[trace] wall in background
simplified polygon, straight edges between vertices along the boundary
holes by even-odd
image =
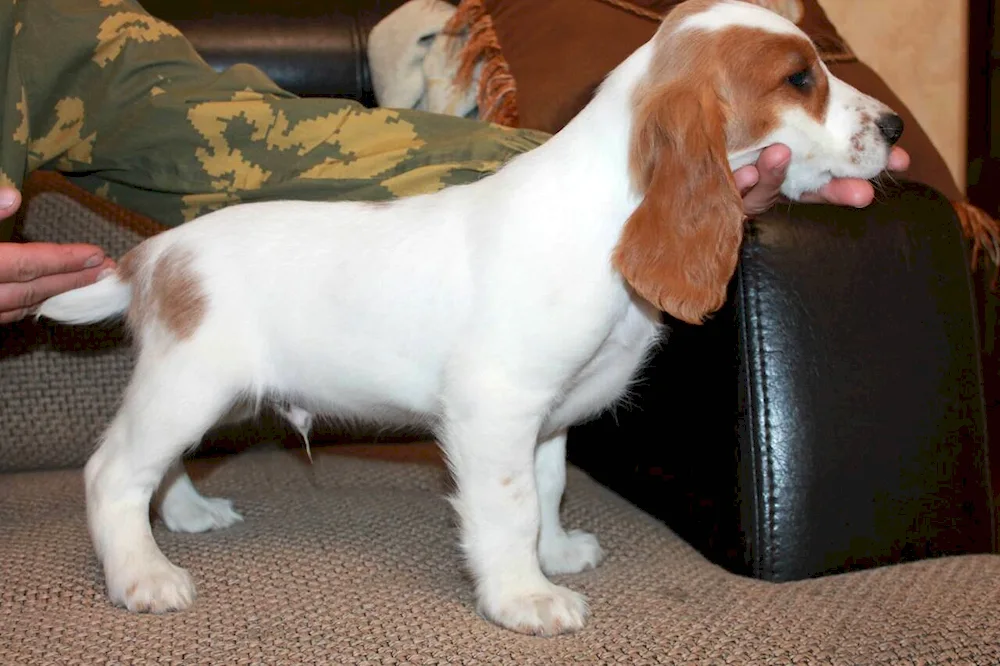
[[[965,187],[966,171],[967,0],[818,0],[831,20],[859,58],[875,70],[911,110],[947,163],[960,188]]]

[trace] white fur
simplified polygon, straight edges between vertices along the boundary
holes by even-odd
[[[159,511],[173,530],[192,531],[225,526],[241,518],[226,503],[201,498],[176,462],[240,398],[295,405],[287,412],[306,437],[312,413],[431,427],[439,437],[458,485],[453,503],[461,519],[462,545],[475,580],[479,608],[486,617],[515,630],[550,635],[582,628],[588,610],[583,596],[549,581],[544,573],[570,573],[596,566],[603,554],[593,535],[562,529],[558,508],[565,481],[565,429],[618,401],[660,333],[659,314],[630,290],[609,261],[625,222],[640,201],[627,172],[632,92],[647,70],[653,43],[641,47],[609,76],[593,101],[557,136],[484,180],[384,205],[279,201],[230,206],[149,240],[142,281],[147,281],[156,256],[171,247],[188,251],[208,306],[194,335],[180,341],[153,316],[135,332],[141,353],[123,405],[85,469],[90,527],[112,600],[133,610],[164,611],[187,607],[195,597],[191,577],[165,559],[152,538],[146,510],[158,486]],[[850,115],[861,94],[837,83],[825,126],[790,111],[776,136],[799,152],[789,172],[790,190],[850,172],[847,154],[857,120]],[[127,309],[129,287],[115,276],[44,303],[39,315],[72,321],[102,318]],[[707,30],[737,23],[790,32],[772,13],[729,1],[690,20],[690,26]],[[871,145],[871,167],[884,166],[887,150]],[[729,156],[735,167],[749,158],[744,153]]]
[[[171,531],[179,532],[198,533],[227,527],[243,520],[242,516],[232,508],[232,501],[221,498],[206,498],[198,493],[180,461],[176,461],[167,474],[154,498],[157,512]]]
[[[93,284],[84,289],[77,289],[64,297],[48,299],[38,312],[49,318],[71,324],[80,324],[115,318],[121,315],[129,306],[132,296],[131,287],[117,280],[113,272],[106,272]]]
[[[678,30],[693,30],[718,31],[735,26],[760,29],[772,33],[780,34],[801,35],[801,30],[793,23],[779,14],[769,11],[762,11],[759,6],[737,0],[724,0],[708,9],[688,17],[678,26]]]

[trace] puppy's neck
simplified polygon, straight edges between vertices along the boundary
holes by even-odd
[[[604,80],[589,103],[561,130],[539,149],[537,164],[551,173],[537,174],[540,179],[549,179],[554,165],[560,165],[558,178],[577,183],[571,190],[574,197],[585,199],[592,198],[604,201],[614,200],[630,209],[638,205],[641,197],[633,189],[628,171],[630,146],[634,108],[634,92],[648,69],[654,46],[649,41],[615,68]]]

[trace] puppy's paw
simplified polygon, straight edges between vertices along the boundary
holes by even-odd
[[[580,594],[567,588],[545,581],[543,585],[539,585],[537,589],[523,589],[516,592],[506,591],[480,599],[479,612],[495,623],[519,633],[542,636],[552,636],[577,631],[584,626],[588,611],[586,599]]]
[[[548,575],[569,574],[576,573],[596,567],[603,558],[604,554],[596,537],[589,533],[579,530],[573,530],[567,533],[561,533],[557,536],[540,539],[538,553],[542,570]]]
[[[160,508],[161,517],[169,530],[176,532],[196,533],[225,528],[243,520],[242,515],[235,511],[230,500],[222,498],[208,498],[198,495],[192,497],[185,497],[185,502],[164,503]]]
[[[110,599],[118,605],[126,607],[130,611],[144,613],[162,613],[189,608],[196,596],[194,583],[187,571],[170,563],[167,559],[161,556],[155,559],[128,558],[126,564],[106,573]]]

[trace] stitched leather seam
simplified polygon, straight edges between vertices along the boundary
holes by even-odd
[[[754,306],[753,316],[756,321],[756,335],[760,389],[764,422],[764,434],[765,452],[764,461],[766,484],[766,499],[765,503],[767,528],[767,539],[764,550],[768,572],[773,575],[774,567],[774,560],[772,551],[775,527],[774,520],[774,471],[772,451],[772,440],[769,397],[768,393],[766,367],[766,355],[764,349],[763,327],[761,323],[761,306],[760,289],[757,270],[752,270],[752,275]]]
[[[740,362],[745,373],[743,379],[746,395],[742,417],[744,425],[743,435],[746,439],[745,458],[749,468],[748,500],[750,504],[749,529],[751,539],[747,541],[752,557],[750,561],[753,575],[758,576],[760,572],[761,546],[762,541],[760,525],[761,501],[756,490],[761,487],[760,474],[760,463],[757,444],[759,438],[755,422],[758,390],[756,386],[754,347],[751,334],[752,324],[752,307],[753,287],[744,256],[738,265],[739,277],[738,287],[740,300],[745,306],[738,311],[742,353]],[[741,442],[741,455],[745,452]],[[748,238],[751,232],[747,230]]]

